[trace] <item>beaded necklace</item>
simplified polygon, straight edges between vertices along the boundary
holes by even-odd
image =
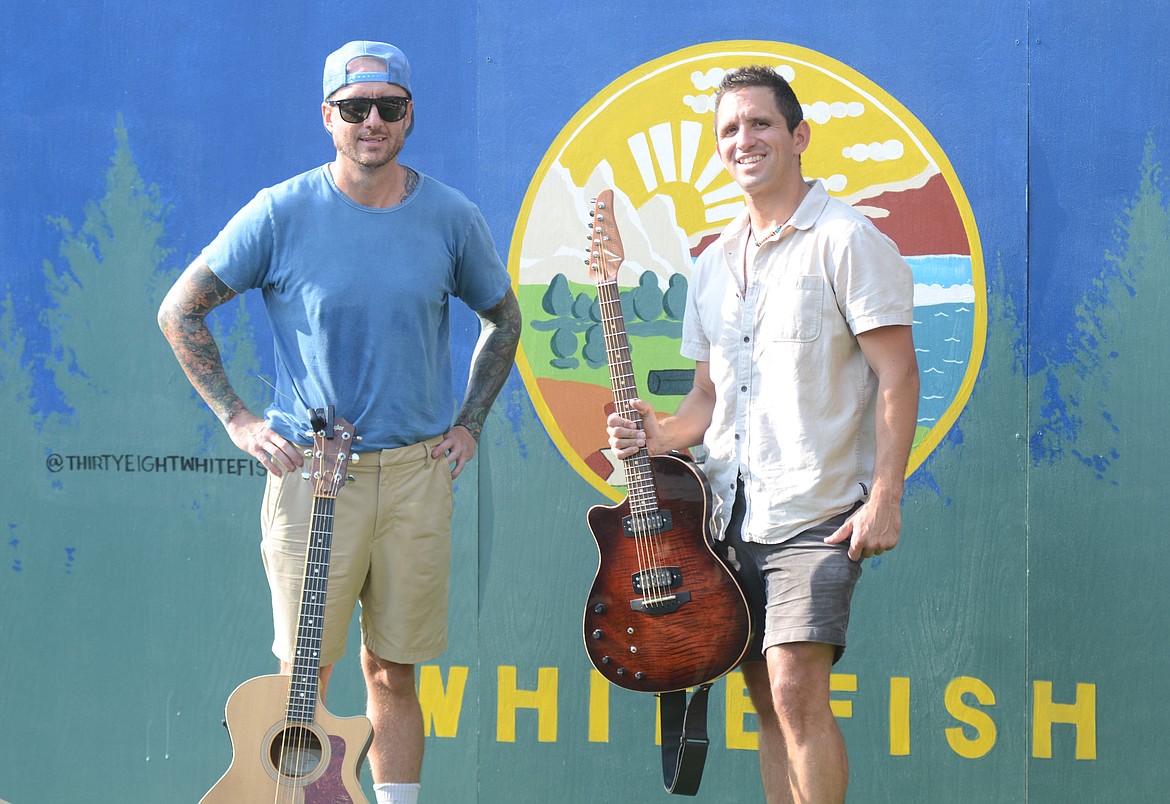
[[[758,248],[764,243],[768,242],[781,232],[783,225],[778,225],[766,235],[758,240],[754,240],[754,244]]]

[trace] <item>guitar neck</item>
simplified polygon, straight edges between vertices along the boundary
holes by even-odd
[[[619,415],[634,422],[639,429],[643,428],[642,416],[631,404],[638,396],[618,286],[616,279],[597,282],[599,304],[615,408]],[[637,514],[654,513],[658,508],[658,497],[647,450],[643,447],[633,456],[623,459],[628,487],[628,496],[631,512]]]
[[[303,584],[297,635],[287,709],[289,722],[313,723],[318,693],[320,661],[333,527],[335,498],[315,495]]]

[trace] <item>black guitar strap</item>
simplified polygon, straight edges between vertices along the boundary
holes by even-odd
[[[686,700],[686,690],[681,690],[659,694],[660,706],[661,740],[664,785],[667,792],[672,794],[695,796],[700,785],[709,742],[707,732],[707,701],[711,683],[704,683],[697,688],[688,704]]]

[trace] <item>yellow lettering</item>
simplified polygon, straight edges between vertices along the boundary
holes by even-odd
[[[661,697],[655,696],[656,709],[655,722],[655,746],[661,746]]]
[[[996,704],[993,691],[981,680],[970,677],[958,677],[949,683],[945,691],[944,700],[947,711],[957,720],[975,729],[975,737],[968,737],[962,727],[954,727],[946,729],[946,737],[952,749],[959,755],[966,758],[973,759],[985,756],[995,745],[997,734],[995,723],[985,712],[968,705],[963,700],[963,695],[971,694],[980,705],[989,706]]]
[[[1032,757],[1052,758],[1054,724],[1068,724],[1075,728],[1075,760],[1097,760],[1096,684],[1078,683],[1073,703],[1053,702],[1053,682],[1034,680],[1032,707]],[[989,708],[997,706],[995,691],[976,677],[957,676],[945,687],[943,706],[957,724],[944,730],[948,744],[956,754],[969,760],[987,756],[998,743],[998,727]],[[516,666],[498,666],[497,697],[497,741],[516,742],[518,709],[536,709],[536,739],[544,744],[558,741],[559,668],[538,667],[535,689],[519,689]],[[448,667],[446,679],[440,666],[424,665],[419,670],[419,699],[427,737],[456,738],[469,675],[469,667]],[[724,676],[725,736],[728,750],[759,750],[759,719],[742,671],[736,670]],[[911,677],[889,677],[888,720],[889,756],[911,755]],[[589,743],[609,743],[611,738],[610,684],[597,670],[590,670],[587,736]],[[858,675],[832,673],[829,683],[831,713],[837,718],[854,718],[854,700],[838,694],[859,692]],[[661,704],[656,696],[655,743],[661,745]]]
[[[835,674],[830,675],[830,692],[857,692],[857,676],[853,674]],[[853,712],[852,701],[830,699],[830,708],[834,716],[840,718],[851,718]]]
[[[758,750],[759,732],[745,729],[745,719],[750,715],[757,715],[756,710],[750,699],[742,672],[737,670],[725,675],[726,741],[728,749],[751,750]]]
[[[536,709],[538,714],[538,742],[555,742],[557,738],[557,700],[558,668],[538,668],[537,690],[517,690],[517,669],[512,666],[500,666],[498,670],[497,711],[497,740],[501,742],[515,742],[516,736],[515,714],[518,708]]]
[[[610,683],[599,673],[594,668],[590,674],[590,685],[588,738],[589,742],[609,742],[609,709]]]
[[[420,668],[419,693],[419,700],[426,729],[426,736],[431,736],[433,723],[435,736],[456,738],[463,697],[469,672],[467,667],[450,667],[449,683],[445,690],[439,666],[425,665]]]
[[[889,717],[890,727],[890,756],[906,756],[910,754],[910,679],[906,677],[891,677],[890,682]]]
[[[1093,760],[1097,759],[1095,710],[1096,706],[1096,685],[1077,683],[1076,696],[1074,704],[1057,704],[1052,701],[1052,682],[1035,681],[1033,695],[1033,756],[1039,758],[1052,758],[1052,727],[1054,723],[1072,724],[1076,727],[1075,760]]]

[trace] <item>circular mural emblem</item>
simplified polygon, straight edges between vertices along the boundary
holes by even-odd
[[[617,279],[637,393],[663,415],[673,412],[692,384],[693,364],[679,355],[682,314],[692,262],[745,206],[743,197],[718,160],[713,129],[714,91],[726,71],[749,64],[770,65],[792,83],[812,129],[811,145],[802,157],[805,175],[866,215],[899,246],[915,277],[915,340],[922,382],[918,426],[908,472],[913,472],[940,442],[969,398],[982,356],[986,331],[986,300],[982,254],[972,212],[948,158],[921,123],[885,91],[849,67],[815,51],[777,42],[739,41],[702,44],[671,53],[619,77],[585,105],[564,127],[543,159],[527,191],[512,240],[509,266],[525,318],[517,362],[540,419],[563,456],[587,481],[616,502],[625,495],[623,466],[609,452],[603,423],[614,402],[594,278],[589,272],[591,200],[606,188],[614,189],[613,224],[618,228],[624,253]]]

